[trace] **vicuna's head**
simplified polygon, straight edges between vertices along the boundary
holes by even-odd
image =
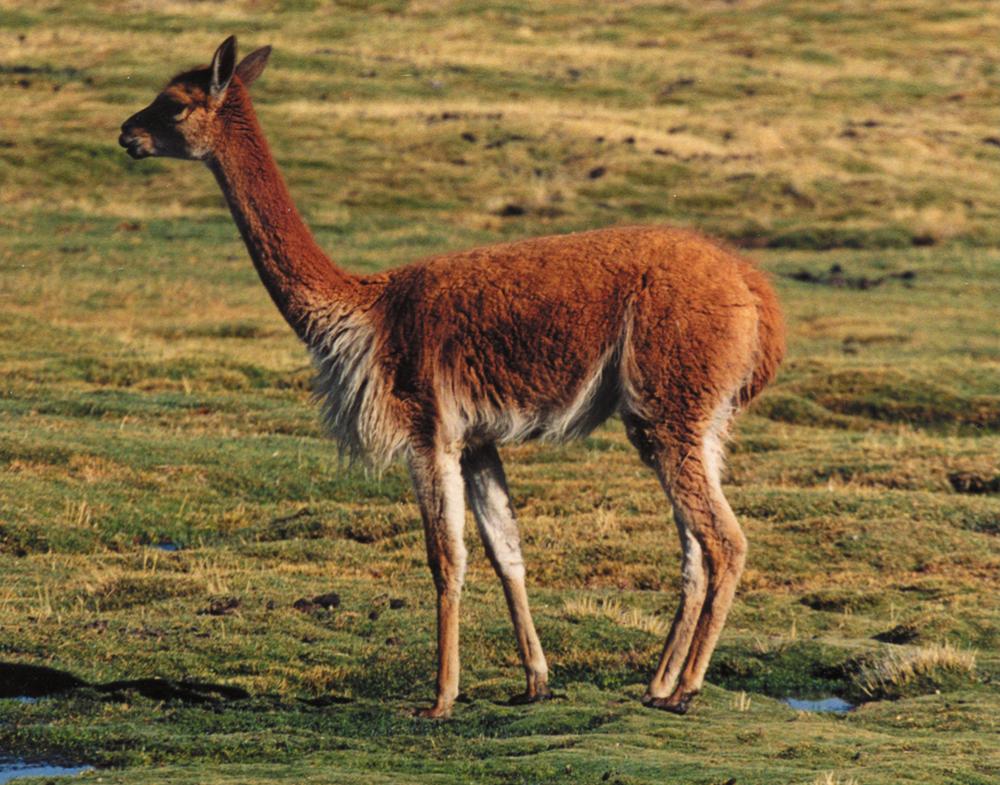
[[[175,77],[148,107],[131,116],[122,126],[119,142],[134,159],[156,156],[201,160],[208,159],[224,137],[227,98],[232,100],[237,82],[246,88],[261,74],[266,64],[271,50],[269,46],[257,49],[236,65],[236,37],[231,35],[216,50],[210,66],[187,71]]]

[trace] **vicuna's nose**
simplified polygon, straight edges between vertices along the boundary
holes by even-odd
[[[121,127],[121,132],[118,140],[121,147],[128,147],[133,132],[135,128],[133,118],[130,118],[124,122]]]

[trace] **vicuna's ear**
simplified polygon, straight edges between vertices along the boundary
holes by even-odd
[[[211,70],[212,75],[211,80],[210,92],[213,98],[219,98],[228,86],[235,72],[236,54],[236,36],[230,36],[218,47],[212,59]]]
[[[271,46],[264,46],[248,54],[239,64],[236,68],[236,73],[240,78],[245,87],[249,87],[263,71],[268,61],[271,51]]]

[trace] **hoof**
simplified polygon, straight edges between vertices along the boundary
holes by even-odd
[[[507,702],[510,706],[524,705],[551,700],[555,696],[546,688],[532,692],[526,692],[514,695]]]
[[[642,699],[643,705],[679,715],[683,715],[687,713],[690,707],[690,703],[697,694],[695,691],[690,693],[684,693],[677,697],[676,693],[668,698],[656,698],[648,694],[644,695]]]
[[[413,715],[418,718],[436,720],[441,721],[449,719],[451,715],[451,708],[443,708],[436,705],[426,708],[414,710]]]

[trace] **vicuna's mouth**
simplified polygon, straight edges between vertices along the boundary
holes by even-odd
[[[126,149],[128,155],[134,159],[141,159],[152,155],[151,151],[147,149],[142,140],[122,133],[119,137],[119,145]]]

